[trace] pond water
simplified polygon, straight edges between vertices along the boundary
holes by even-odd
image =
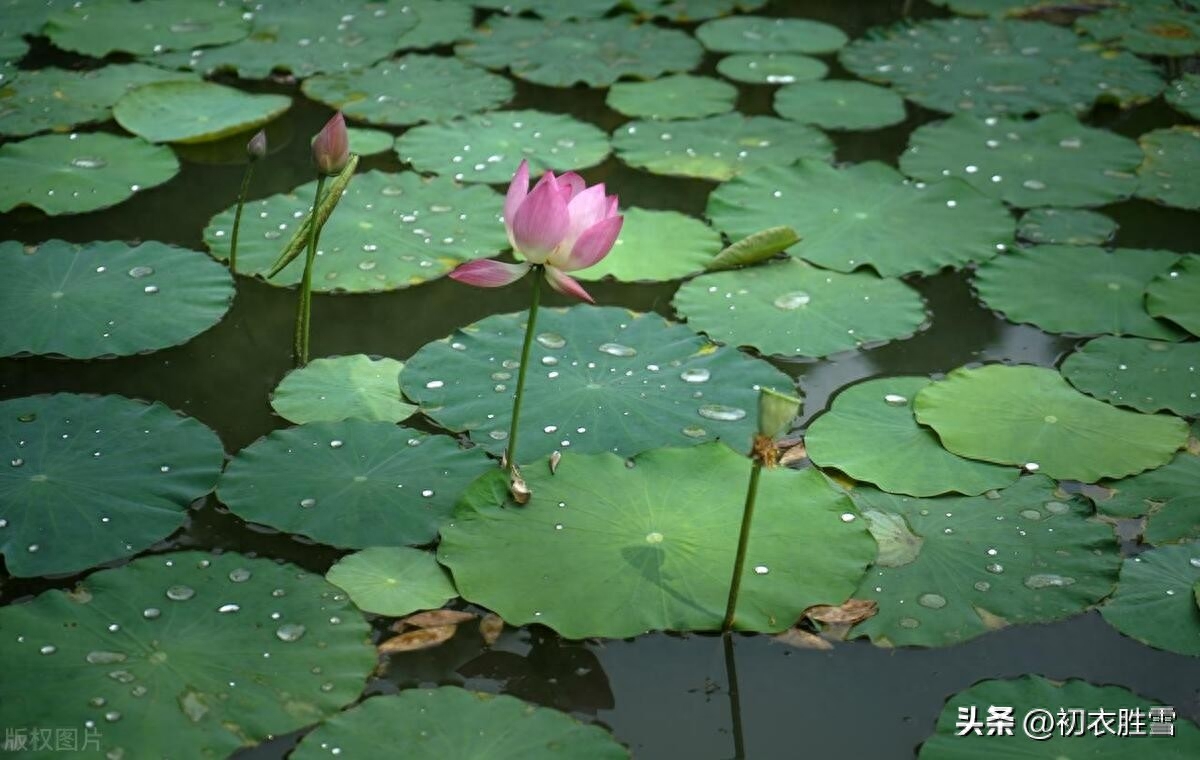
[[[1200,720],[1200,660],[1150,648],[1121,635],[1091,611],[1055,624],[1015,626],[946,648],[878,648],[861,638],[825,651],[796,650],[764,636],[738,635],[735,642],[741,716],[731,718],[725,655],[719,636],[654,633],[628,640],[567,641],[542,626],[508,630],[491,650],[464,635],[431,650],[393,656],[368,686],[367,694],[442,684],[506,693],[604,725],[639,758],[722,758],[735,756],[735,739],[743,743],[746,758],[783,758],[806,753],[877,758],[908,758],[930,733],[947,697],[982,679],[1032,673],[1122,686],[1175,707],[1181,716]],[[267,397],[292,365],[291,344],[296,292],[239,276],[233,308],[217,326],[184,345],[146,355],[99,361],[63,361],[40,357],[0,359],[0,398],[53,392],[111,393],[164,403],[199,419],[218,433],[229,455],[288,423],[272,413]],[[1082,341],[1007,322],[978,303],[963,271],[905,278],[926,297],[933,324],[910,339],[817,361],[773,361],[796,380],[806,396],[802,424],[821,412],[834,392],[862,378],[903,374],[936,375],[966,364],[999,361],[1054,366]],[[314,296],[313,356],[369,354],[406,359],[427,343],[485,316],[527,308],[526,287],[476,291],[445,278],[386,294]],[[168,183],[106,211],[54,218],[23,208],[0,216],[0,233],[5,241],[154,239],[202,251],[204,225],[234,202],[243,167],[185,161],[182,172]],[[343,552],[244,523],[210,497],[191,510],[186,527],[152,549],[156,552],[187,548],[238,552],[286,560],[322,575]],[[272,130],[273,154],[253,178],[253,197],[285,192],[311,179],[307,140],[331,113],[285,84],[242,82],[242,89],[297,95],[294,106]],[[714,182],[653,176],[612,158],[581,173],[589,183],[603,180],[625,205],[702,215]],[[1124,247],[1200,251],[1200,216],[1135,199],[1098,209],[1120,223],[1115,243]],[[834,23],[852,38],[900,18],[900,0],[777,2],[760,11],[763,15],[798,16]],[[568,113],[611,132],[626,119],[605,105],[603,90],[545,88],[518,80],[512,107]],[[942,116],[910,103],[905,123],[870,132],[831,132],[840,162],[878,160],[895,165],[913,129]],[[602,282],[587,286],[598,303],[673,316],[671,299],[679,283],[633,284]],[[1157,100],[1130,111],[1100,107],[1087,121],[1131,137],[1185,119]],[[0,602],[10,605],[50,588],[68,588],[79,578],[23,579],[0,576]],[[740,85],[738,111],[771,115],[772,86]],[[291,734],[238,754],[245,758],[282,758],[300,737]],[[364,158],[359,168],[394,172],[405,168],[392,152]],[[64,63],[75,59],[42,45],[28,61]],[[914,16],[941,17],[944,11],[917,1]],[[698,73],[716,76],[716,55],[708,52]],[[851,77],[830,56],[831,78]],[[419,417],[404,423],[433,432],[438,428]],[[551,293],[548,304],[566,306],[569,300]],[[390,621],[380,619],[374,634],[382,638]]]

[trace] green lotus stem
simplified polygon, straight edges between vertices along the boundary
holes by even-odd
[[[311,304],[311,288],[312,274],[321,225],[311,224],[308,246],[300,292],[300,298],[295,337],[295,349],[298,366],[304,366],[308,363]],[[314,203],[314,209],[318,208],[326,178],[324,174],[318,174]]]
[[[515,471],[517,466],[516,459],[516,446],[518,438],[518,427],[530,350],[535,328],[540,299],[541,265],[534,265],[532,297],[519,366],[517,384],[514,400],[505,458],[511,473]]]
[[[736,607],[745,561],[753,513],[759,481],[763,465],[759,459],[755,457],[747,490],[740,533],[725,615],[722,625],[722,631],[727,633],[731,631],[733,626]]]
[[[229,263],[231,273],[237,273],[237,249],[241,219],[244,205],[254,168],[254,162],[250,161],[246,168],[239,193],[232,230]]]
[[[730,703],[732,731],[735,751],[734,760],[743,760],[745,755],[743,729],[741,717],[739,690],[735,656],[732,635],[728,630],[722,634],[727,680],[727,691]]]

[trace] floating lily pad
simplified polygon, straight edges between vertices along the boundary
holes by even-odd
[[[1054,481],[1036,474],[1022,478],[1005,490],[983,496],[916,499],[884,493],[870,488],[856,488],[851,494],[879,544],[879,556],[853,597],[878,601],[879,613],[855,627],[854,632],[888,646],[948,646],[1011,624],[1055,621],[1082,612],[1112,592],[1121,560],[1111,526],[1090,518],[1090,505],[1057,491]]]
[[[1116,405],[1131,407],[1144,412],[1170,411],[1182,416],[1196,416],[1200,414],[1200,343],[1172,343],[1140,339],[1105,336],[1094,339],[1068,357],[1062,364],[1061,373],[1078,389],[1094,397]]]
[[[957,14],[971,16],[1005,16],[1016,15],[1043,6],[1058,4],[1058,0],[929,0],[933,5],[945,7]],[[1111,0],[1081,0],[1073,5],[1082,6],[1090,4],[1106,4]]]
[[[802,55],[781,53],[742,53],[722,57],[717,64],[717,71],[728,79],[751,84],[786,84],[819,80],[827,74],[828,66],[818,59]]]
[[[451,523],[443,527],[438,559],[451,568],[461,596],[495,611],[511,624],[542,623],[568,638],[633,636],[649,630],[713,630],[721,627],[742,515],[743,489],[751,471],[749,460],[720,443],[684,449],[656,449],[635,457],[632,468],[612,452],[589,455],[565,452],[555,475],[544,466],[526,467],[525,477],[535,496],[520,510],[507,506],[503,474],[480,480],[465,495]],[[811,604],[841,604],[852,593],[876,548],[846,497],[817,471],[775,468],[762,471],[735,623],[739,630],[776,631],[787,629]]]
[[[1114,220],[1097,212],[1079,209],[1037,208],[1026,212],[1019,221],[1017,233],[1020,238],[1036,244],[1102,245],[1114,238],[1118,225]]]
[[[1155,748],[1147,751],[1158,758],[1183,760],[1200,752],[1200,731],[1189,721],[1165,717],[1168,709],[1119,686],[1097,686],[1080,680],[1054,681],[1033,674],[1010,680],[985,680],[951,697],[938,720],[936,733],[921,745],[918,760],[980,760],[984,758],[1026,758],[1030,760],[1060,760],[1065,757],[1086,757],[1101,760],[1124,760],[1130,752],[1129,743],[1152,743]],[[1015,727],[1011,734],[992,731],[987,727],[995,723],[989,712],[992,706],[1011,707]],[[1138,729],[1130,719],[1127,737],[1115,735],[1117,730],[1112,720],[1117,714],[1141,716]],[[1174,737],[1147,737],[1155,722],[1172,721]],[[1028,734],[1020,722],[1029,714],[1049,719],[1039,724],[1031,720]],[[962,721],[964,715],[969,718],[965,737]],[[977,733],[972,722],[979,724]]]
[[[1142,293],[1154,278],[1170,269],[1179,255],[1168,251],[1123,249],[1110,251],[1090,246],[1038,246],[1030,249],[1019,249],[981,265],[974,276],[974,286],[983,303],[1012,322],[1033,324],[1048,332],[1081,335],[1129,335],[1162,340],[1179,340],[1183,334],[1168,323],[1154,318],[1146,310]]]
[[[619,0],[573,0],[567,4],[559,0],[472,0],[472,4],[478,7],[491,9],[514,15],[530,12],[548,20],[587,19],[600,18],[618,4]]]
[[[737,53],[786,53],[819,54],[837,51],[847,43],[848,39],[844,32],[832,25],[807,19],[746,16],[708,21],[696,28],[696,36],[707,49],[714,52]]]
[[[1190,542],[1177,545],[1160,547],[1126,559],[1122,568],[1116,593],[1100,610],[1106,621],[1124,634],[1153,647],[1191,656],[1200,655],[1200,614],[1193,597],[1193,587],[1200,579],[1200,542]]]
[[[1102,478],[1122,477],[1163,465],[1187,442],[1187,425],[1178,418],[1161,415],[1145,415],[1116,408],[1075,391],[1056,371],[1041,367],[990,365],[974,369],[960,368],[917,393],[913,407],[917,421],[934,429],[946,449],[960,456],[1033,469],[1055,478],[1094,482]]]
[[[792,84],[777,90],[774,102],[775,111],[785,118],[833,130],[865,130],[876,129],[900,123],[906,118],[905,101],[891,90],[862,82],[841,80],[828,80]]]
[[[1014,221],[1001,204],[978,193],[958,180],[914,185],[889,166],[874,161],[838,170],[818,161],[803,161],[792,167],[766,167],[742,175],[716,189],[710,197],[707,212],[715,225],[735,240],[774,225],[789,224],[802,238],[788,252],[825,268],[846,272],[868,265],[884,276],[898,276],[914,272],[931,274],[944,267],[961,267],[972,261],[985,261],[1012,243]]]
[[[1097,510],[1105,514],[1120,518],[1147,517],[1142,539],[1153,545],[1189,540],[1200,539],[1200,457],[1184,451],[1162,467],[1117,481],[1106,481],[1101,484],[1110,495],[1108,499],[1096,499]]]
[[[140,552],[184,525],[188,505],[211,490],[223,462],[222,444],[210,429],[157,403],[149,405],[119,396],[89,397],[70,393],[0,400],[0,434],[10,466],[0,471],[0,545],[9,574],[22,577],[71,573]]]
[[[406,0],[405,3],[418,18],[417,25],[400,36],[398,43],[398,50],[424,49],[451,44],[470,37],[474,29],[474,11],[467,3],[447,2],[440,0]]]
[[[1068,114],[1052,114],[1028,121],[991,117],[983,119],[964,114],[916,129],[910,137],[909,148],[900,158],[900,167],[907,175],[929,181],[947,177],[962,178],[982,192],[1023,208],[1048,205],[1067,206],[1090,206],[1107,204],[1129,197],[1138,187],[1134,173],[1143,158],[1135,142],[1106,130],[1087,127]]]
[[[1168,271],[1161,274],[1150,282],[1146,290],[1146,307],[1148,312],[1155,316],[1168,319],[1182,327],[1193,335],[1200,336],[1200,255],[1187,255],[1182,258]]]
[[[1128,53],[1117,53],[1082,43],[1072,31],[1042,22],[987,20],[935,19],[915,24],[901,24],[850,44],[841,52],[841,63],[853,73],[868,80],[889,83],[907,98],[927,108],[945,112],[968,111],[982,115],[1039,113],[1060,110],[1086,112],[1097,102],[1111,102],[1125,108],[1155,98],[1166,86],[1153,65]]]
[[[720,80],[704,77],[681,74],[645,82],[630,82],[613,84],[605,101],[610,108],[631,117],[665,120],[696,118],[726,113],[733,110],[738,93],[736,87]]]
[[[366,612],[393,617],[401,617],[416,611],[440,608],[448,600],[458,595],[446,570],[438,563],[432,553],[407,547],[379,547],[368,548],[343,558],[331,567],[326,577],[329,582],[345,590],[358,608]]]
[[[1075,23],[1076,28],[1103,43],[1144,55],[1182,57],[1200,54],[1200,16],[1194,10],[1181,6],[1170,0],[1140,0],[1136,2],[1103,9],[1096,13],[1083,15]]]
[[[817,129],[768,116],[746,116],[731,113],[702,119],[681,120],[668,123],[637,121],[622,125],[613,135],[613,146],[619,158],[627,164],[656,174],[702,178],[723,181],[755,167],[787,164],[802,158],[827,160],[833,156],[834,148],[828,137]]]
[[[43,31],[57,47],[99,58],[115,52],[123,52],[141,56],[160,53],[169,50],[182,50],[234,42],[248,36],[251,24],[244,20],[239,6],[222,2],[189,0],[144,0],[138,4],[122,0],[89,0],[65,7],[48,18]]]
[[[1166,100],[1178,111],[1189,116],[1194,119],[1200,120],[1200,74],[1185,73],[1179,79],[1172,82],[1165,95]]]
[[[480,450],[463,450],[450,437],[430,436],[386,422],[349,419],[338,422],[316,422],[273,432],[239,452],[229,464],[218,485],[218,496],[238,517],[339,547],[358,548],[380,545],[420,545],[430,542],[464,488],[493,464]]]
[[[626,208],[621,210],[624,220],[620,235],[609,254],[597,264],[571,274],[581,280],[596,280],[609,276],[620,281],[660,281],[678,279],[703,271],[706,265],[722,248],[720,234],[698,219],[678,212]]]
[[[499,217],[502,211],[502,198],[488,187],[462,187],[446,177],[424,178],[409,172],[394,174],[372,171],[356,175],[323,230],[318,255],[315,261],[312,288],[318,291],[368,292],[410,287],[446,274],[464,260],[492,256],[509,245]],[[312,205],[316,181],[298,187],[294,191],[246,204],[239,236],[239,272],[265,274]],[[212,256],[226,261],[235,208],[230,208],[213,218],[205,230],[205,242]],[[304,257],[299,257],[268,283],[288,287],[301,281]]]
[[[974,495],[1011,485],[1020,473],[1012,468],[961,458],[945,450],[933,432],[917,423],[913,416],[911,399],[931,382],[925,377],[888,377],[859,383],[839,392],[829,409],[809,424],[805,436],[806,451],[813,463],[821,467],[835,468],[857,480],[872,483],[885,491],[921,497],[953,492]]]
[[[123,128],[153,142],[197,143],[211,141],[256,128],[279,116],[291,106],[291,97],[269,94],[249,94],[233,88],[202,81],[168,81],[143,85],[123,96],[113,107],[113,115]]]
[[[219,555],[186,552],[140,558],[125,566],[92,574],[71,591],[50,590],[29,602],[0,608],[0,624],[7,633],[0,648],[6,718],[30,726],[87,726],[97,751],[115,757],[219,757],[319,721],[358,697],[376,660],[367,625],[341,593],[318,576],[289,565],[227,553]]]
[[[686,33],[649,24],[635,26],[625,17],[578,21],[549,21],[493,15],[471,40],[455,46],[456,55],[490,69],[509,69],[516,78],[553,87],[569,87],[580,82],[592,87],[607,87],[623,77],[652,79],[666,73],[690,71],[699,64],[703,54],[701,46]]]
[[[1178,126],[1172,128],[1155,130],[1144,135],[1138,140],[1146,158],[1138,169],[1139,183],[1136,192],[1138,197],[1154,200],[1169,206],[1187,209],[1200,209],[1200,127]]]
[[[419,409],[403,401],[399,387],[399,375],[404,366],[402,362],[387,358],[373,358],[360,354],[316,359],[305,366],[289,372],[279,384],[271,399],[272,408],[288,421],[299,424],[311,422],[350,419],[398,422],[409,417]]]
[[[540,309],[524,396],[518,455],[520,463],[533,461],[556,450],[614,452],[624,457],[662,445],[687,445],[719,439],[736,449],[747,450],[756,427],[754,418],[759,386],[792,391],[794,381],[765,362],[750,358],[731,348],[717,348],[685,327],[651,314],[639,314],[615,307],[579,306],[567,309]],[[505,448],[527,312],[491,316],[419,349],[409,360],[401,377],[402,390],[439,424],[453,431],[467,431],[475,442],[498,456]]]
[[[53,13],[67,5],[66,0],[0,0],[0,11],[3,15],[5,22],[3,32],[16,36],[40,34],[47,18]]]
[[[407,689],[395,696],[376,696],[333,717],[304,737],[290,756],[295,760],[326,760],[332,746],[343,750],[348,756],[379,757],[393,753],[397,747],[404,747],[406,756],[416,758],[487,758],[491,760],[548,760],[564,758],[575,760],[621,760],[630,756],[603,728],[583,724],[566,714],[547,708],[534,706],[510,696],[479,693],[445,685],[434,690]]]
[[[918,331],[928,320],[921,295],[899,280],[882,278],[867,272],[845,274],[819,269],[801,261],[790,259],[752,267],[702,275],[681,286],[672,304],[692,328],[731,346],[751,346],[765,355],[822,357],[870,344],[906,338]]]
[[[46,135],[0,145],[0,176],[21,177],[21,182],[0,183],[0,213],[22,205],[35,206],[50,215],[83,213],[115,205],[127,199],[137,192],[167,182],[179,171],[179,163],[169,148],[153,145],[140,138],[129,138],[100,133],[74,135]]]
[[[627,0],[634,10],[644,17],[661,18],[679,22],[694,22],[728,15],[737,11],[748,12],[756,10],[767,4],[767,0]]]
[[[520,161],[526,159],[534,176],[545,170],[557,171],[588,168],[602,162],[610,152],[608,136],[597,127],[566,115],[527,110],[519,110],[473,115],[445,123],[422,125],[408,130],[395,142],[399,158],[420,171],[451,175],[458,181],[507,184]]]
[[[152,241],[133,247],[121,242],[95,242],[80,246],[53,239],[29,250],[14,241],[0,243],[0,280],[5,283],[6,295],[0,308],[0,320],[6,327],[0,334],[0,355],[49,354],[79,359],[132,354],[151,351],[183,343],[216,324],[226,313],[234,296],[233,281],[227,270],[203,254]]]
[[[427,121],[439,121],[494,108],[510,100],[513,94],[513,86],[507,79],[449,57],[415,54],[381,62],[369,68],[315,76],[304,81],[302,89],[306,96],[342,111],[348,117],[374,124],[407,125]]]
[[[386,131],[364,128],[349,127],[347,130],[350,143],[351,152],[363,156],[373,155],[383,153],[391,150],[394,144],[394,136]]]

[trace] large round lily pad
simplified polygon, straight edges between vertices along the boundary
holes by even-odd
[[[404,125],[448,119],[501,106],[513,96],[513,87],[507,79],[451,57],[415,54],[381,62],[369,68],[316,76],[306,79],[301,88],[306,96],[342,111],[347,117],[375,124]]]
[[[900,157],[900,168],[910,176],[929,181],[947,177],[960,177],[982,192],[1023,208],[1049,205],[1066,206],[1092,206],[1110,203],[1129,197],[1138,188],[1135,172],[1143,157],[1135,142],[1109,131],[1086,127],[1069,114],[1051,114],[1027,121],[996,117],[983,119],[964,114],[916,129],[910,137],[908,150]]]
[[[1165,95],[1165,99],[1178,111],[1189,116],[1194,119],[1200,120],[1200,74],[1186,73],[1172,83]]]
[[[1179,126],[1165,129],[1155,130],[1141,136],[1139,142],[1144,153],[1144,161],[1138,169],[1139,184],[1135,192],[1138,197],[1154,200],[1169,206],[1192,210],[1200,209],[1200,127],[1190,126]]]
[[[728,79],[751,84],[785,84],[818,80],[824,77],[828,72],[828,65],[816,58],[796,54],[774,53],[742,53],[725,56],[717,62],[717,71]]]
[[[89,0],[67,6],[49,17],[43,31],[57,47],[99,58],[115,52],[123,52],[141,56],[160,53],[169,50],[183,50],[232,42],[245,38],[250,31],[250,24],[244,20],[239,5],[211,0],[144,0],[136,4],[123,0]]]
[[[624,82],[615,84],[610,88],[606,101],[609,107],[627,116],[661,120],[697,118],[726,113],[733,110],[738,93],[736,87],[720,80],[698,76],[681,74],[643,82]]]
[[[732,346],[750,346],[767,355],[821,357],[871,344],[910,337],[927,323],[928,318],[921,295],[898,279],[884,279],[868,272],[846,274],[822,270],[794,258],[747,268],[703,275],[687,282],[678,291],[673,302],[676,311],[688,320],[690,327]]]
[[[394,174],[372,171],[356,175],[323,230],[314,268],[312,287],[318,291],[370,292],[408,287],[442,276],[464,260],[492,256],[509,245],[500,218],[503,199],[488,187],[462,186],[445,177],[425,178],[410,172]],[[315,180],[286,193],[246,204],[239,235],[239,272],[262,274],[268,271],[311,207],[315,193]],[[235,208],[230,208],[213,218],[205,230],[205,242],[213,257],[226,261]],[[304,257],[300,256],[268,282],[286,287],[302,280]]]
[[[1103,489],[1110,495],[1107,499],[1096,499],[1097,509],[1104,514],[1119,518],[1146,517],[1142,535],[1144,541],[1154,545],[1200,539],[1200,457],[1190,452],[1182,452],[1166,465],[1122,480],[1102,482]]]
[[[889,646],[948,646],[1011,624],[1053,621],[1081,612],[1112,592],[1121,558],[1111,526],[1090,518],[1090,505],[1057,491],[1054,482],[1043,475],[1025,476],[1007,489],[984,496],[913,499],[862,487],[850,492],[880,546],[878,558],[853,596],[878,601],[879,613],[856,626],[853,632]]]
[[[720,234],[698,219],[673,211],[648,210],[637,208],[620,209],[624,219],[620,234],[610,253],[597,264],[571,274],[581,280],[596,280],[609,276],[621,281],[657,281],[679,279],[703,271],[705,267],[722,248]]]
[[[74,214],[97,210],[118,204],[137,192],[166,182],[179,171],[179,163],[169,148],[153,145],[140,138],[120,137],[103,133],[73,135],[46,135],[0,145],[0,175],[20,178],[19,182],[0,183],[0,213],[24,205],[37,207],[49,215]]]
[[[835,80],[822,80],[788,85],[777,91],[773,107],[782,117],[803,123],[813,124],[821,128],[839,130],[870,130],[897,124],[906,119],[904,99],[889,89],[857,81]]]
[[[1167,319],[1182,327],[1195,336],[1200,336],[1200,255],[1188,255],[1179,260],[1170,270],[1161,274],[1150,282],[1146,290],[1146,307],[1149,314]]]
[[[1087,112],[1097,102],[1110,102],[1126,107],[1155,98],[1165,85],[1153,65],[1128,53],[1117,53],[1082,43],[1072,31],[1041,22],[955,19],[931,20],[912,25],[901,24],[877,34],[857,40],[841,51],[840,62],[854,74],[872,81],[888,83],[915,103],[943,112],[969,111],[980,115],[1059,111]]]
[[[569,309],[540,309],[525,387],[517,456],[520,463],[531,462],[556,450],[615,453],[625,457],[661,445],[686,445],[719,439],[739,450],[747,450],[756,427],[755,414],[759,386],[791,391],[794,381],[765,362],[744,355],[731,348],[717,348],[687,328],[652,314],[640,314],[613,307],[577,306]],[[474,442],[499,455],[506,447],[527,312],[491,316],[419,349],[409,360],[401,377],[402,390],[439,424],[451,430],[468,432]]]
[[[787,225],[795,229],[802,239],[788,252],[825,268],[848,272],[867,265],[886,277],[917,272],[931,274],[944,267],[960,267],[972,261],[985,261],[1012,243],[1014,221],[1001,204],[978,193],[958,180],[914,185],[883,163],[869,162],[838,170],[818,161],[803,161],[792,167],[766,167],[745,174],[717,188],[709,198],[708,213],[715,225],[736,240],[772,226]]]
[[[0,304],[0,322],[7,326],[0,333],[0,355],[49,354],[78,358],[125,355],[151,351],[183,343],[217,323],[227,311],[234,296],[233,280],[226,269],[201,253],[151,241],[132,247],[122,242],[95,242],[80,246],[53,239],[29,250],[13,241],[0,243],[0,281],[5,282],[6,296]]]
[[[721,626],[734,561],[750,461],[720,443],[684,449],[668,448],[644,452],[632,464],[613,454],[564,454],[555,475],[545,467],[526,467],[525,476],[535,495],[523,509],[507,505],[503,474],[481,480],[467,492],[450,522],[443,527],[438,559],[451,568],[461,596],[495,611],[511,624],[542,623],[569,638],[633,636],[651,630],[714,630]],[[776,631],[788,628],[811,604],[841,604],[854,589],[876,549],[862,521],[856,518],[848,498],[816,471],[773,468],[762,472],[735,622],[739,630]]]
[[[1035,469],[1054,478],[1094,482],[1102,478],[1122,477],[1163,465],[1187,442],[1187,424],[1175,417],[1141,414],[1116,408],[1077,392],[1054,370],[1030,366],[1009,366],[996,364],[973,369],[961,368],[949,373],[946,379],[927,386],[916,395],[913,407],[917,421],[933,428],[946,448],[959,456]]]
[[[634,10],[644,17],[661,18],[678,22],[694,22],[732,14],[738,11],[745,12],[756,10],[767,4],[767,0],[626,0],[626,4],[631,5]]]
[[[0,687],[6,718],[25,726],[77,726],[80,749],[100,748],[86,756],[204,758],[225,757],[239,749],[317,722],[358,697],[376,660],[367,624],[340,592],[317,575],[266,559],[251,559],[232,552],[218,555],[188,552],[140,558],[123,567],[94,573],[71,591],[49,590],[29,602],[0,608],[0,624],[6,633],[0,646],[0,665],[6,674]]]
[[[1117,231],[1118,223],[1111,218],[1090,210],[1062,208],[1036,208],[1025,213],[1019,221],[1017,233],[1021,239],[1038,244],[1091,245],[1103,245],[1111,240]]]
[[[1131,407],[1144,412],[1170,411],[1181,416],[1200,416],[1200,343],[1173,343],[1133,338],[1104,336],[1094,339],[1066,358],[1061,367],[1062,374],[1078,389],[1096,398],[1121,406]]]
[[[345,590],[358,608],[366,612],[393,617],[401,617],[416,611],[439,608],[448,600],[458,595],[447,572],[430,552],[408,547],[376,546],[344,557],[331,567],[326,577],[329,582]]]
[[[152,142],[194,143],[211,141],[256,128],[276,118],[290,107],[291,100],[289,96],[269,94],[250,94],[234,88],[203,81],[167,81],[143,85],[124,95],[113,107],[113,115],[123,128]]]
[[[1110,251],[1090,246],[1039,246],[1016,250],[979,266],[974,279],[975,288],[985,305],[1017,323],[1031,323],[1048,332],[1082,335],[1114,334],[1177,341],[1183,336],[1179,330],[1147,313],[1142,293],[1155,277],[1168,271],[1179,255],[1168,251],[1121,249]]]
[[[1105,44],[1146,55],[1182,57],[1200,54],[1200,17],[1194,9],[1184,7],[1171,0],[1140,0],[1103,9],[1096,13],[1083,15],[1076,22],[1076,28]]]
[[[494,464],[479,450],[465,450],[449,437],[427,435],[386,422],[351,419],[338,422],[316,422],[273,432],[239,452],[231,461],[218,485],[218,498],[241,518],[339,547],[360,548],[379,545],[418,545],[430,542],[465,486]]]
[[[272,409],[292,423],[331,422],[346,419],[359,419],[394,422],[402,421],[416,412],[418,407],[404,402],[399,387],[399,376],[404,363],[388,358],[374,358],[360,354],[316,359],[304,366],[290,372],[282,380],[271,398]]]
[[[474,6],[500,11],[512,15],[530,12],[547,20],[590,19],[602,17],[618,4],[619,0],[575,0],[565,3],[560,0],[471,0]]]
[[[762,53],[767,52],[812,54],[831,53],[843,47],[848,40],[844,32],[832,25],[807,19],[748,16],[738,16],[731,18],[708,21],[697,28],[696,36],[707,49],[715,52],[738,53]]]
[[[637,121],[622,125],[613,135],[613,146],[619,158],[627,164],[657,174],[700,178],[723,181],[752,168],[788,164],[801,158],[826,160],[832,157],[835,148],[826,135],[813,127],[767,116],[746,116],[732,113],[707,118],[669,122]]]
[[[931,430],[918,424],[912,413],[912,398],[931,382],[925,377],[900,376],[869,380],[839,391],[828,410],[810,423],[805,434],[806,449],[811,461],[820,467],[835,468],[857,480],[872,483],[885,491],[922,497],[952,492],[974,495],[1011,485],[1020,473],[1014,468],[961,458],[945,450]]]
[[[634,25],[625,17],[577,21],[547,21],[494,15],[470,40],[455,47],[456,54],[474,63],[493,69],[509,69],[515,77],[538,84],[556,87],[569,87],[580,82],[592,87],[607,87],[623,77],[651,79],[666,73],[686,72],[699,65],[703,52],[701,46],[686,33],[649,24]]]
[[[535,176],[546,170],[584,169],[600,163],[610,152],[608,136],[597,127],[567,115],[528,110],[494,112],[469,116],[444,123],[422,125],[410,129],[397,139],[396,150],[399,157],[419,171],[450,175],[458,181],[501,184],[509,182],[516,167],[523,158],[529,161],[531,173]]]
[[[394,136],[389,132],[383,130],[355,127],[348,127],[347,131],[351,152],[363,156],[369,156],[391,151],[394,145]]]
[[[188,505],[211,490],[223,462],[222,444],[210,429],[157,403],[149,405],[119,396],[89,397],[70,393],[0,400],[0,440],[4,440],[4,458],[11,465],[0,470],[0,548],[9,574],[22,577],[71,573],[140,552],[184,525]]]
[[[405,4],[418,19],[417,25],[399,36],[398,45],[399,50],[424,49],[451,44],[470,37],[474,27],[474,9],[465,3],[449,2],[441,0],[406,0]]]
[[[294,760],[326,760],[334,748],[350,757],[381,757],[394,753],[397,747],[403,747],[405,757],[414,760],[443,760],[476,758],[494,760],[621,760],[630,756],[603,728],[583,724],[566,714],[547,708],[534,706],[510,696],[478,693],[447,685],[436,689],[406,689],[397,695],[375,697],[333,717],[304,737],[291,756]]]
[[[1200,610],[1195,603],[1192,589],[1200,579],[1200,541],[1156,548],[1125,560],[1116,592],[1100,611],[1107,622],[1126,635],[1153,647],[1191,656],[1200,655]]]

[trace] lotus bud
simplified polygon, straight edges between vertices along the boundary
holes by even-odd
[[[261,129],[251,138],[246,147],[247,153],[251,161],[256,161],[266,156],[268,148],[268,144],[265,129]]]
[[[341,172],[348,162],[350,156],[349,139],[343,114],[339,111],[331,118],[317,135],[312,142],[312,150],[314,162],[319,172],[324,175],[335,175]]]
[[[787,431],[801,408],[801,400],[766,388],[761,388],[759,398],[758,430],[761,435],[773,439]]]

